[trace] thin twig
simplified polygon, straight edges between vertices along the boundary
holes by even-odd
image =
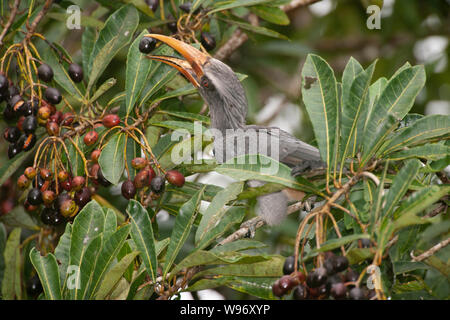
[[[425,252],[420,255],[416,257],[412,254],[414,253],[412,251],[411,254],[412,261],[419,262],[424,260],[428,258],[438,251],[439,250],[445,247],[450,244],[450,237],[449,237],[431,248]]]
[[[15,0],[13,8],[12,8],[10,16],[1,34],[0,35],[0,46],[4,45],[3,44],[3,40],[12,24],[17,14],[20,3],[20,0]]]

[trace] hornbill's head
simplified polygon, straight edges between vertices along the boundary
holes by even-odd
[[[231,68],[222,62],[181,41],[163,35],[155,34],[149,34],[144,37],[155,38],[171,47],[181,55],[185,60],[169,56],[153,55],[147,56],[151,59],[163,62],[175,68],[179,71],[198,89],[199,93],[210,108],[211,121],[214,128],[222,129],[240,128],[245,125],[245,119],[247,111],[247,101],[245,92],[238,78]]]

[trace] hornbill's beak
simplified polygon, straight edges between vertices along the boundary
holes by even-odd
[[[170,37],[158,34],[148,34],[144,36],[156,39],[171,47],[184,57],[186,60],[179,59],[174,57],[154,55],[146,56],[150,59],[165,63],[175,68],[183,74],[194,86],[199,87],[199,82],[204,73],[203,71],[203,67],[210,58],[210,56],[191,46],[183,42]]]

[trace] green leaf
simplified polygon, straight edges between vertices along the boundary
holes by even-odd
[[[45,257],[41,256],[41,254],[36,248],[32,248],[30,252],[30,257],[31,261],[39,276],[44,292],[45,296],[47,300],[61,300],[62,296],[60,278],[57,261],[54,255],[50,253]]]
[[[166,110],[160,110],[156,112],[159,114],[164,114],[176,117],[181,119],[188,120],[193,122],[198,121],[208,125],[210,124],[210,119],[209,117],[194,113]]]
[[[195,219],[199,204],[202,198],[205,187],[201,188],[194,196],[181,207],[175,221],[175,224],[170,237],[170,242],[167,250],[163,275],[164,279],[169,270],[182,247],[187,239]]]
[[[203,239],[207,233],[219,223],[230,208],[226,206],[229,202],[235,200],[240,193],[242,192],[244,184],[243,182],[237,182],[231,184],[226,188],[217,193],[203,215],[197,230],[195,237],[195,242],[197,246]]]
[[[11,231],[5,246],[4,252],[2,252],[5,263],[5,267],[2,284],[1,293],[3,300],[12,300],[16,298],[20,299],[21,293],[21,286],[19,269],[17,267],[19,263],[20,267],[20,242],[21,228],[16,228]]]
[[[104,208],[105,216],[105,221],[104,230],[103,235],[104,233],[104,239],[107,240],[113,233],[117,231],[117,217],[115,211],[110,208]]]
[[[155,241],[152,226],[148,212],[140,203],[132,199],[131,199],[126,210],[131,220],[132,229],[131,230],[131,237],[140,253],[147,271],[153,281],[156,279],[157,259],[155,245]]]
[[[91,27],[86,27],[83,32],[82,35],[82,41],[81,45],[82,49],[82,60],[83,68],[85,72],[85,74],[90,74],[89,62],[90,58],[96,39],[97,35],[96,33],[96,29]]]
[[[233,226],[242,222],[246,214],[246,210],[245,207],[230,207],[226,212],[226,213],[218,223],[209,230],[207,232],[197,246],[197,248],[205,248],[216,239],[220,237],[226,232]]]
[[[23,206],[17,206],[12,209],[12,211],[7,214],[0,217],[0,222],[1,222],[10,227],[18,227],[31,230],[39,230],[39,227],[36,222],[29,213],[26,212]]]
[[[398,120],[402,119],[410,110],[414,102],[416,97],[425,84],[425,71],[423,66],[416,66],[407,68],[400,72],[391,79],[382,93],[371,113],[364,134],[363,142],[364,146],[373,146],[373,135],[377,130],[377,128],[384,127],[384,123],[386,123],[388,116],[391,115]],[[369,148],[364,150],[363,158],[362,162],[364,163],[371,155],[374,150]]]
[[[111,79],[106,80],[96,91],[89,100],[90,103],[94,102],[107,91],[113,87],[116,83],[118,81],[114,78],[109,78]]]
[[[264,28],[265,27],[254,26],[248,23],[241,21],[236,20],[232,20],[220,18],[220,20],[221,20],[227,23],[235,25],[244,30],[245,30],[258,34],[270,37],[287,40],[288,38],[284,35],[270,29]]]
[[[444,158],[450,154],[450,147],[437,143],[435,144],[429,144],[408,149],[395,152],[387,155],[387,158],[393,160],[402,160],[410,158],[418,158],[430,160],[438,160]]]
[[[3,223],[0,223],[0,288],[3,286],[1,286],[3,279],[3,277],[5,269],[5,261],[3,253],[6,246],[7,236],[7,232]]]
[[[117,284],[128,267],[139,253],[140,252],[133,252],[128,254],[124,257],[107,272],[95,297],[97,301],[98,300],[102,300],[106,298]]]
[[[443,136],[450,134],[450,115],[428,115],[416,121],[410,126],[394,135],[392,139],[386,147],[383,154],[388,154],[393,151],[401,150],[406,146],[413,146]]]
[[[128,136],[124,133],[117,133],[108,141],[106,145],[103,149],[101,153],[100,157],[98,161],[101,168],[103,174],[106,179],[115,185],[119,182],[123,172],[125,168],[125,161],[124,157],[125,143]]]
[[[139,44],[144,35],[149,33],[145,29],[135,40],[130,47],[128,52],[126,70],[126,80],[125,84],[126,92],[126,115],[130,114],[144,86],[152,64],[152,60],[148,59],[145,54],[141,53],[139,50]]]
[[[91,242],[96,238],[102,234],[104,226],[104,214],[100,205],[94,200],[92,200],[78,213],[73,223],[72,230],[70,248],[70,254],[69,265],[76,267],[80,270],[87,256],[87,251]],[[70,290],[69,294],[72,299],[75,299],[79,294],[80,286],[77,285],[75,288]],[[65,282],[67,282],[67,277]]]
[[[6,180],[19,168],[28,157],[31,154],[36,150],[36,145],[31,151],[27,152],[22,152],[18,155],[11,159],[5,160],[7,161],[2,161],[2,164],[0,168],[0,185],[3,185]],[[39,143],[38,141],[37,144]]]
[[[387,85],[388,81],[385,77],[381,77],[369,87],[369,104],[367,116],[365,120],[364,128],[366,127],[371,115],[373,108],[381,94],[384,90]]]
[[[259,241],[247,239],[242,239],[231,242],[218,246],[214,247],[209,251],[213,253],[226,252],[231,252],[247,250],[252,249],[258,249],[263,248],[268,246],[268,245]]]
[[[120,250],[124,244],[127,237],[130,231],[131,225],[125,225],[113,233],[109,238],[104,238],[106,239],[99,255],[97,262],[95,266],[95,270],[92,271],[90,285],[84,296],[84,299],[89,298],[96,294],[97,288],[98,290],[100,284],[103,280],[107,272],[116,258]]]
[[[271,0],[238,0],[234,1],[219,1],[215,3],[214,2],[213,9],[208,12],[208,15],[220,11],[232,9],[239,7],[252,6],[265,3],[271,2]]]
[[[343,109],[341,123],[341,134],[342,152],[340,162],[342,169],[344,166],[346,157],[348,156],[353,157],[358,149],[358,137],[362,135],[362,128],[361,123],[364,123],[368,110],[369,101],[368,97],[369,87],[373,74],[376,62],[374,62],[368,69],[359,73],[351,83],[350,87],[343,86]]]
[[[405,165],[399,172],[395,177],[389,190],[385,197],[385,201],[382,216],[390,216],[392,213],[395,207],[408,190],[410,185],[415,178],[418,172],[421,165],[420,161],[415,159],[407,161]]]
[[[216,171],[240,181],[253,180],[261,180],[261,181],[277,183],[295,189],[308,191],[316,193],[320,193],[314,185],[302,177],[293,178],[291,175],[291,169],[287,166],[271,158],[258,154],[260,155],[249,155],[239,156],[233,159],[228,160],[227,162],[217,166]],[[274,168],[277,168],[276,173],[273,173]]]
[[[289,18],[286,13],[282,10],[276,7],[272,7],[270,8],[265,6],[261,6],[257,5],[259,6],[254,6],[250,7],[250,11],[252,12],[261,18],[269,22],[280,25],[288,25],[290,22]]]
[[[89,69],[90,71],[87,91],[89,91],[95,83],[98,78],[103,72],[107,66],[120,49],[127,45],[130,42],[139,22],[139,16],[137,11],[133,5],[126,5],[114,12],[106,21],[104,26],[101,30],[92,50],[89,62]]]
[[[323,59],[316,55],[309,54],[303,67],[302,74],[302,95],[307,111],[312,123],[322,159],[327,163],[328,173],[331,167],[332,155],[334,149],[338,107],[339,105],[338,100],[337,85],[334,73],[330,66]]]
[[[72,230],[72,224],[68,223],[67,222],[64,234],[60,238],[57,246],[54,252],[56,259],[60,262],[59,266],[60,282],[64,284],[66,277],[67,270],[69,265],[70,253],[71,238]]]
[[[355,241],[359,239],[370,239],[370,235],[366,234],[351,234],[353,235],[344,236],[340,238],[331,239],[323,243],[320,247],[320,249],[315,249],[311,252],[321,252],[330,251],[334,249],[338,248],[348,243]]]

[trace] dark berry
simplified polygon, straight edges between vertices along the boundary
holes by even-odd
[[[73,64],[70,64],[68,69],[68,73],[71,79],[76,83],[81,82],[83,79],[83,70],[81,66],[75,63],[71,63]]]
[[[22,115],[26,117],[29,116],[36,116],[37,114],[37,108],[33,103],[32,101],[26,101],[22,109]]]
[[[355,271],[352,269],[351,269],[347,271],[345,275],[345,280],[348,282],[356,282],[359,278],[359,274]]]
[[[35,116],[31,115],[26,117],[22,125],[23,130],[26,134],[30,134],[34,133],[37,127],[37,120]]]
[[[90,146],[94,144],[98,139],[98,133],[96,131],[92,130],[92,131],[87,132],[83,139],[84,143],[88,146]]]
[[[33,297],[34,297],[40,294],[43,290],[40,280],[37,274],[36,273],[27,283],[26,288],[28,296]]]
[[[75,193],[74,198],[76,204],[81,208],[85,206],[91,199],[91,193],[89,188],[87,187],[85,187]]]
[[[121,191],[124,198],[128,200],[134,197],[136,193],[136,188],[131,180],[128,180],[124,181],[121,187]]]
[[[332,287],[328,284],[327,283],[323,284],[317,288],[319,296],[326,297],[328,296],[330,292],[330,287]]]
[[[111,181],[110,183],[104,176],[101,169],[99,169],[97,175],[97,180],[102,186],[107,187],[111,185]]]
[[[34,188],[30,190],[27,197],[27,201],[32,205],[38,205],[42,204],[43,200],[42,198],[42,194],[40,190],[36,188]]]
[[[340,272],[346,270],[349,264],[349,263],[348,259],[344,256],[336,256],[334,260],[334,268],[335,272]]]
[[[15,95],[10,99],[8,103],[9,105],[16,114],[17,115],[19,115],[23,113],[23,109],[25,102],[21,96],[17,94],[18,95]]]
[[[286,258],[283,267],[283,274],[288,275],[294,272],[295,261],[295,257],[294,256],[290,256]]]
[[[169,170],[168,172],[167,170],[165,177],[169,183],[173,185],[178,187],[182,187],[183,186],[185,182],[185,178],[179,171],[175,170]]]
[[[300,271],[296,271],[298,272],[295,272],[294,277],[296,278],[297,282],[302,283],[306,280],[306,277],[304,273]]]
[[[281,277],[279,281],[279,286],[286,292],[290,291],[295,285],[295,282],[292,277],[288,275],[285,275]]]
[[[8,127],[10,128],[6,128],[4,132],[4,136],[5,140],[11,143],[12,143],[16,142],[19,138],[21,133],[20,134],[20,130],[16,127]]]
[[[10,144],[8,148],[8,158],[11,159],[13,158],[23,150],[20,148],[15,144]]]
[[[56,211],[55,210],[51,208],[45,207],[41,212],[40,216],[42,223],[44,223],[46,225],[50,225],[52,224],[53,216],[56,215]]]
[[[28,212],[32,212],[36,210],[37,210],[38,206],[36,206],[29,204],[26,200],[24,203],[24,209]]]
[[[52,79],[54,74],[52,68],[47,64],[41,64],[38,69],[38,78],[45,82],[50,82]]]
[[[325,268],[321,267],[320,267],[316,269],[315,268],[314,272],[309,273],[306,279],[306,280],[308,287],[312,288],[316,288],[320,286],[326,282],[327,280],[327,272]]]
[[[8,91],[9,83],[7,77],[2,74],[0,74],[0,92],[5,93]]]
[[[65,220],[65,219],[62,215],[57,212],[56,214],[52,216],[51,223],[52,225],[56,226],[62,224]]]
[[[15,113],[12,108],[8,105],[7,105],[4,110],[3,113],[3,118],[6,122],[10,123],[14,121],[17,117],[19,115]]]
[[[41,175],[39,175],[35,178],[37,179],[33,179],[33,183],[32,184],[34,188],[36,188],[41,189],[43,186],[45,182],[46,181],[39,176]]]
[[[209,51],[213,50],[216,46],[216,42],[214,38],[210,33],[206,32],[202,32],[201,35],[201,43],[204,48],[208,51]]]
[[[293,296],[295,300],[303,300],[307,299],[308,295],[308,291],[303,285],[299,285],[295,287],[293,291]]]
[[[165,178],[162,176],[157,176],[151,180],[150,187],[153,192],[157,194],[161,193],[164,191],[165,187]]]
[[[151,9],[154,13],[158,7],[159,3],[159,0],[145,0],[146,3],[150,9],[150,11]]]
[[[114,114],[107,114],[102,120],[103,125],[107,128],[111,128],[115,126],[119,125],[120,121],[120,117],[118,115]]]
[[[174,17],[170,14],[168,16],[169,23],[167,23],[168,29],[173,33],[177,33],[178,29],[177,28],[177,22]]]
[[[20,93],[19,89],[15,86],[9,86],[7,96],[8,99],[10,99],[14,96],[17,95],[21,94]]]
[[[344,283],[340,282],[339,282],[331,285],[330,293],[333,298],[338,299],[342,299],[346,297],[347,292],[347,288]]]
[[[363,290],[357,287],[353,287],[349,292],[349,298],[353,300],[364,300],[366,299],[365,294]]]
[[[327,259],[326,259],[323,264],[323,267],[327,270],[327,274],[329,275],[333,275],[335,272],[335,265],[334,261],[335,257],[331,257]]]
[[[147,37],[143,37],[140,41],[139,46],[139,50],[141,53],[148,54],[152,51],[153,51],[157,43],[155,39]]]
[[[359,246],[362,248],[369,248],[373,245],[372,244],[370,239],[360,239],[359,242]]]
[[[280,286],[279,280],[276,280],[272,286],[272,292],[274,295],[278,297],[282,297],[285,293],[285,292]]]
[[[45,90],[44,94],[46,101],[54,105],[55,105],[59,104],[62,100],[62,98],[61,94],[58,89],[50,87],[46,87],[48,88]]]

